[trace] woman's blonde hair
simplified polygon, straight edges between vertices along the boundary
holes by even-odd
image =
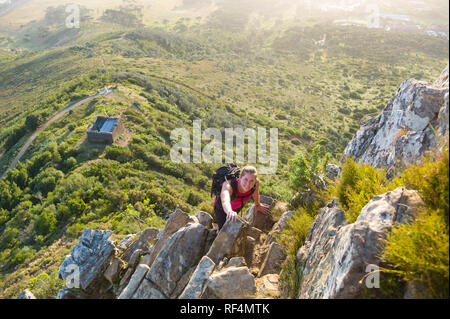
[[[255,167],[250,165],[245,166],[243,169],[242,169],[239,177],[242,177],[246,175],[247,174],[255,174],[257,177],[257,171]]]

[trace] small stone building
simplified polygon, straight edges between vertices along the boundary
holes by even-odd
[[[124,126],[120,118],[121,117],[116,117],[96,116],[92,124],[87,131],[88,140],[91,142],[101,142],[114,143],[117,139],[125,130]]]

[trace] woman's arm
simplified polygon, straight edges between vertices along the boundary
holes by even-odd
[[[222,184],[222,188],[220,197],[222,205],[224,211],[227,216],[227,219],[229,219],[234,222],[237,218],[237,213],[232,210],[231,203],[231,196],[233,192],[232,187],[228,181],[226,181]]]
[[[260,205],[259,192],[259,185],[260,183],[258,178],[256,178],[256,187],[254,192],[252,196],[253,200],[254,200],[255,206],[259,206]]]
[[[259,211],[264,214],[270,214],[270,211],[269,206],[265,205],[260,203],[259,189],[259,185],[260,185],[259,179],[256,179],[256,187],[252,197],[254,201],[255,209],[255,213],[254,211],[255,215],[257,211]]]

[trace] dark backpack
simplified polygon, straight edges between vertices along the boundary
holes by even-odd
[[[239,211],[243,206],[243,198],[247,197],[253,194],[256,188],[256,184],[252,189],[251,193],[244,196],[237,196],[237,184],[236,179],[240,176],[241,168],[235,164],[230,163],[226,165],[219,168],[213,176],[212,181],[211,192],[211,196],[214,195],[220,199],[220,194],[222,189],[222,185],[225,180],[229,181],[231,185],[233,190],[233,194],[231,196],[230,200],[232,201],[237,198],[241,198],[241,207],[235,211]]]

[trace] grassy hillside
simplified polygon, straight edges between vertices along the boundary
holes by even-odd
[[[165,219],[177,206],[191,214],[199,210],[211,212],[213,203],[209,196],[210,177],[219,164],[175,164],[170,159],[170,131],[181,126],[192,131],[192,120],[201,119],[203,127],[279,128],[279,160],[277,174],[262,176],[262,193],[286,202],[294,195],[285,174],[290,160],[299,151],[308,152],[319,143],[335,162],[363,120],[378,113],[390,99],[402,81],[412,77],[433,82],[448,61],[448,40],[417,34],[408,34],[358,27],[337,27],[325,19],[289,20],[276,24],[271,19],[263,20],[271,3],[262,3],[257,15],[233,2],[227,7],[221,0],[216,2],[217,10],[211,10],[211,2],[174,1],[156,5],[135,20],[129,20],[130,11],[118,9],[111,3],[120,19],[111,21],[96,1],[81,1],[91,19],[84,20],[81,29],[69,29],[49,18],[45,11],[35,7],[35,1],[29,1],[21,10],[0,18],[0,25],[19,21],[24,26],[0,32],[0,173],[4,172],[30,135],[60,110],[106,86],[118,86],[111,96],[97,98],[74,109],[39,135],[18,166],[0,181],[0,298],[17,296],[40,271],[50,273],[56,269],[84,227],[112,229],[118,238],[146,226],[162,227]],[[95,115],[120,115],[127,130],[115,146],[87,142],[85,132]],[[325,35],[327,40],[323,46],[314,43]],[[130,21],[141,21],[144,26],[131,26]],[[24,14],[35,10],[32,20]],[[137,223],[135,216],[145,221],[145,225]]]

